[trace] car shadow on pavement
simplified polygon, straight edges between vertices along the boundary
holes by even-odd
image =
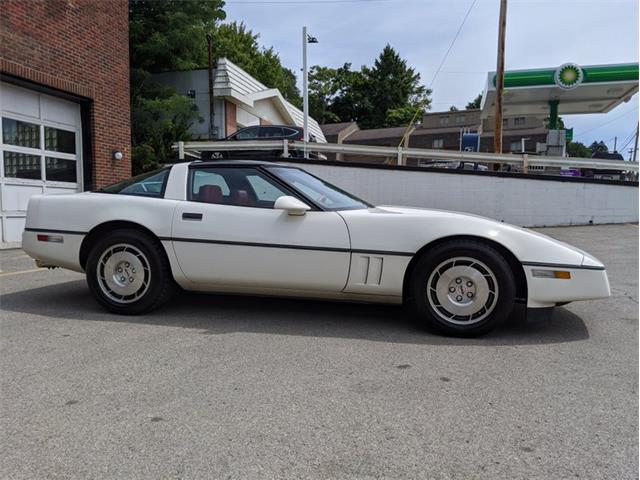
[[[149,314],[138,316],[119,316],[104,311],[92,297],[84,281],[78,280],[2,295],[2,310],[49,317],[90,321],[105,321],[199,329],[202,334],[215,335],[242,332],[288,335],[360,339],[373,341],[414,344],[450,345],[465,344],[483,346],[562,343],[589,339],[589,334],[583,319],[566,309],[556,308],[551,320],[525,323],[517,312],[505,325],[480,338],[464,339],[441,336],[419,327],[401,306],[379,305],[210,294],[178,293],[168,304]]]

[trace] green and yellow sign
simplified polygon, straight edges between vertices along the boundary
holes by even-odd
[[[575,88],[581,84],[584,78],[584,73],[581,67],[573,63],[567,63],[562,65],[555,71],[554,78],[555,83],[561,88],[567,90]]]

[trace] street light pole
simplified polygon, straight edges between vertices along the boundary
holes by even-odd
[[[307,54],[307,45],[308,41],[307,32],[307,27],[303,26],[302,32],[303,54],[303,130],[304,152],[304,157],[307,158],[307,153],[306,148],[309,137],[308,136],[308,77]]]
[[[307,46],[308,43],[318,43],[318,40],[314,37],[307,34],[307,27],[303,25],[302,34],[303,66],[303,129],[304,151],[304,156],[306,159],[307,153],[307,142],[309,141],[308,120],[309,115],[308,84]]]

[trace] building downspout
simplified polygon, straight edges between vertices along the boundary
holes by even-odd
[[[213,74],[214,74],[212,45],[213,39],[211,34],[206,35],[208,46],[208,91],[209,113],[209,140],[217,140],[217,128],[215,127],[214,96],[214,92],[213,88],[214,82]]]

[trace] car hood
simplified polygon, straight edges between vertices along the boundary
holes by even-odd
[[[384,205],[367,209],[340,212],[348,225],[354,249],[389,251],[401,253],[415,253],[429,243],[449,237],[461,236],[481,238],[498,243],[509,250],[520,262],[574,265],[603,266],[596,258],[575,247],[538,232],[473,214],[415,207]]]

